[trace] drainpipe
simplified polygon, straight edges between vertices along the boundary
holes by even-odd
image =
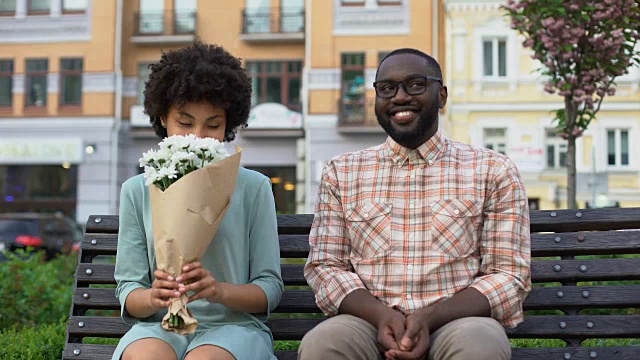
[[[117,0],[116,9],[114,52],[115,91],[114,123],[112,128],[111,141],[110,193],[109,204],[109,212],[112,214],[118,214],[118,199],[119,195],[118,182],[119,150],[119,135],[121,127],[122,109],[122,100],[123,78],[121,66],[122,30],[123,0]]]
[[[304,127],[304,159],[303,163],[305,174],[305,184],[304,188],[305,196],[305,200],[304,202],[305,208],[303,212],[298,209],[298,212],[306,213],[310,211],[311,207],[311,199],[314,198],[310,193],[311,185],[311,166],[310,159],[311,153],[310,132],[308,124],[309,104],[309,73],[311,69],[311,46],[312,42],[311,29],[311,14],[312,0],[305,0],[305,57],[303,69],[302,94],[302,102]]]
[[[440,0],[432,0],[432,43],[431,56],[439,62],[442,60],[439,57],[439,24],[440,26],[439,17],[439,10]]]

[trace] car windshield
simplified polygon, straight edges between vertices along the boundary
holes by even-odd
[[[25,220],[11,219],[0,219],[0,235],[8,236],[29,235],[38,235],[38,226],[36,221]]]

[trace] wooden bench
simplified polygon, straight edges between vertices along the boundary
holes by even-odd
[[[590,282],[640,280],[640,259],[632,256],[584,259],[584,255],[614,255],[627,254],[640,255],[640,208],[534,211],[531,215],[532,249],[532,278],[536,285],[524,304],[526,310],[559,310],[557,315],[527,313],[525,320],[517,328],[506,330],[510,338],[562,339],[567,347],[514,349],[513,359],[523,360],[562,359],[640,359],[640,346],[582,347],[582,341],[591,338],[640,338],[640,315],[596,315],[584,314],[591,309],[629,309],[640,308],[640,285],[628,284],[594,284]],[[115,347],[110,345],[95,345],[83,343],[83,338],[90,337],[120,338],[129,328],[119,316],[91,315],[96,310],[119,310],[120,305],[114,294],[114,288],[95,288],[95,285],[114,284],[114,264],[94,261],[101,255],[113,256],[116,252],[118,221],[117,216],[90,216],[81,246],[63,359],[109,359]],[[276,340],[300,340],[306,332],[323,320],[322,316],[301,318],[300,314],[319,313],[311,291],[298,288],[306,284],[300,264],[282,264],[282,274],[286,285],[297,289],[288,288],[268,324]],[[306,258],[308,251],[308,235],[313,215],[280,215],[278,221],[282,258]],[[296,351],[276,351],[278,359],[296,359]]]

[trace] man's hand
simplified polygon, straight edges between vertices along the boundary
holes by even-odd
[[[401,339],[398,344],[398,349],[391,349],[385,352],[385,357],[388,359],[401,360],[421,360],[427,357],[430,346],[430,332],[424,312],[419,310],[406,317],[405,324],[406,329]]]
[[[377,319],[375,326],[377,327],[378,331],[377,339],[380,350],[384,352],[392,350],[400,350],[400,340],[405,331],[405,317],[399,312],[388,307],[387,310]]]

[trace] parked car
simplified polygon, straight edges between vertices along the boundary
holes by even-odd
[[[73,250],[74,243],[81,241],[82,233],[77,224],[71,219],[58,214],[20,213],[6,213],[0,215],[0,248],[4,248],[8,251],[14,251],[18,249],[30,247],[45,250],[47,258],[52,258],[61,253],[68,253]]]

